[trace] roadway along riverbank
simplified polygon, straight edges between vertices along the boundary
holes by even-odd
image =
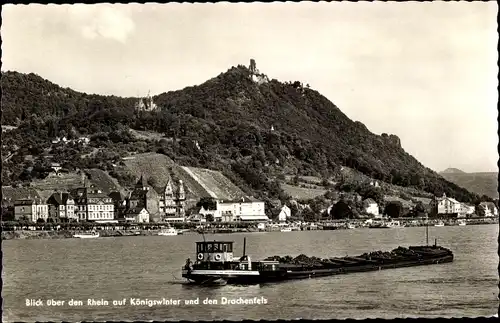
[[[1,240],[32,239],[63,239],[72,238],[75,233],[83,232],[85,231],[65,230],[14,230],[10,231],[1,231]],[[127,230],[121,229],[97,229],[100,238],[111,237],[142,236],[155,236],[159,234],[160,229],[148,229],[150,230],[138,229]],[[266,228],[266,230],[260,230],[253,228],[204,228],[204,234],[220,234],[265,232],[281,231],[279,228]],[[469,220],[466,226],[498,223],[498,219],[491,219],[490,222]],[[185,232],[182,234],[200,234],[195,228]],[[309,228],[302,228],[298,231],[307,231],[312,230]],[[345,227],[338,227],[337,230],[345,230]],[[416,225],[408,225],[411,226],[416,226],[420,227],[425,225],[420,224]],[[325,227],[323,230],[330,230],[333,228]],[[313,230],[321,230],[323,229],[319,228]],[[394,228],[391,230],[398,230],[398,228]],[[455,226],[447,224],[446,226]]]
[[[60,239],[73,238],[73,234],[75,234],[75,231],[65,230],[18,230],[14,231],[3,231],[1,234],[1,240],[26,239]],[[158,234],[159,230],[98,230],[99,236],[102,237],[113,237],[136,236],[152,236]]]

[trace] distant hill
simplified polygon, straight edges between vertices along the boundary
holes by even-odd
[[[264,198],[287,198],[275,178],[280,174],[295,174],[325,178],[333,176],[341,166],[347,166],[369,177],[395,185],[438,195],[445,193],[462,201],[472,202],[478,200],[478,196],[448,181],[420,163],[403,149],[399,138],[395,135],[383,133],[378,135],[371,132],[360,122],[351,120],[334,104],[318,92],[298,81],[282,82],[267,77],[254,68],[238,65],[202,84],[160,94],[152,98],[158,108],[151,112],[142,110],[138,104],[138,98],[126,98],[88,94],[61,87],[37,75],[2,71],[2,124],[18,127],[3,134],[2,155],[11,156],[2,169],[2,181],[7,185],[27,181],[26,169],[34,165],[30,178],[35,178],[44,172],[48,158],[40,155],[43,151],[52,156],[52,161],[60,163],[67,169],[87,169],[98,168],[123,181],[127,177],[120,159],[133,154],[156,152],[169,157],[176,165],[171,170],[180,174],[187,171],[178,167],[210,169],[221,173],[248,195]],[[123,161],[136,177],[140,171],[155,175],[162,184],[167,177],[165,168],[146,162],[140,165]],[[91,138],[88,148],[78,144],[66,145],[50,143],[55,136],[77,137],[85,134]],[[26,155],[39,156],[33,161],[26,161]]]
[[[465,174],[465,172],[459,169],[455,168],[448,168],[443,171],[439,173],[441,174]]]
[[[499,198],[498,187],[498,172],[484,172],[474,173],[456,172],[452,173],[448,172],[441,172],[440,174],[447,180],[456,184],[470,191],[480,195],[484,195],[488,196],[492,198]]]

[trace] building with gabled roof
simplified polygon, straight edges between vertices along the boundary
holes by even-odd
[[[442,197],[436,197],[431,201],[431,205],[432,213],[436,215],[440,215],[457,216],[462,212],[462,207],[460,202],[451,197],[447,197],[444,192]]]
[[[127,200],[127,210],[131,209],[144,208],[147,210],[150,216],[156,216],[159,212],[159,200],[158,193],[149,185],[147,183],[143,175],[142,174],[132,191],[131,191],[129,196]]]
[[[114,221],[114,206],[112,198],[107,195],[93,185],[89,187],[86,186],[73,191],[72,194],[74,197],[77,216],[80,221]]]
[[[186,190],[184,184],[182,180],[180,180],[176,183],[170,178],[167,183],[164,187],[159,187],[155,188],[155,189],[159,196],[159,212],[161,216],[163,221],[170,222],[185,222],[186,204]]]
[[[253,199],[247,199],[243,198],[240,200],[231,201],[225,200],[216,200],[216,204],[215,221],[226,222],[240,221],[245,222],[254,222],[271,221],[265,213],[265,203],[261,201],[257,201]]]
[[[15,201],[24,199],[33,198],[43,198],[38,190],[31,188],[20,188],[8,186],[4,186],[0,189],[2,189],[2,207],[14,207]]]
[[[48,198],[47,203],[49,207],[49,217],[56,222],[63,221],[61,222],[78,221],[78,216],[74,209],[76,209],[74,200],[70,193],[64,192],[55,192]]]
[[[284,222],[290,219],[291,215],[291,209],[286,205],[284,205],[281,209],[279,215],[278,214],[278,219],[280,222]]]
[[[25,219],[30,221],[35,222],[40,219],[47,221],[48,217],[48,205],[39,197],[34,197],[28,196],[27,198],[19,199],[14,202],[14,216],[16,220]]]
[[[125,211],[124,216],[125,220],[137,223],[149,223],[150,221],[150,215],[146,208],[142,207],[137,207],[139,208],[134,208],[128,209]]]
[[[498,210],[494,202],[481,202],[478,207],[478,214],[485,217],[497,217],[498,215]]]

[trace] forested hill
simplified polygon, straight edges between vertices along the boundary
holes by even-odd
[[[99,153],[89,154],[89,147],[59,147],[51,153],[55,161],[64,162],[66,168],[99,167],[112,172],[114,163],[129,152],[156,151],[167,155],[181,164],[221,170],[240,185],[246,186],[255,192],[274,197],[282,194],[273,179],[282,173],[333,177],[342,165],[352,167],[373,178],[402,186],[410,186],[438,195],[443,193],[469,203],[478,200],[478,196],[446,180],[421,164],[404,150],[397,136],[384,134],[380,136],[372,133],[361,123],[352,121],[324,96],[297,81],[283,83],[240,65],[200,85],[160,94],[152,98],[159,108],[152,112],[138,111],[134,108],[137,98],[121,98],[113,96],[90,95],[62,88],[34,74],[27,75],[14,72],[2,73],[2,125],[16,125],[17,129],[4,133],[5,155],[14,155],[6,163],[7,167],[2,180],[13,183],[26,179],[15,174],[26,173],[25,155],[38,155],[53,148],[50,141],[53,137],[64,135],[71,137],[92,135],[90,146]],[[130,134],[129,128],[160,133],[165,138],[147,142],[136,139]],[[43,160],[34,160],[38,174],[43,174]]]

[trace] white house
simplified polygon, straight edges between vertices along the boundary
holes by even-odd
[[[494,203],[490,202],[481,202],[479,205],[479,210],[478,210],[482,216],[487,217],[497,217],[498,215],[498,210]]]
[[[291,217],[291,212],[290,208],[286,205],[284,205],[281,210],[279,214],[278,218],[280,222],[284,222]]]
[[[449,197],[446,197],[446,194],[442,194],[444,195],[440,198],[435,198],[431,203],[433,204],[431,204],[434,210],[437,214],[458,214],[461,212],[462,208],[461,203],[454,199]]]
[[[471,205],[463,204],[461,204],[460,212],[458,213],[458,217],[462,218],[467,217],[475,213],[475,206]]]
[[[269,219],[265,213],[265,203],[258,201],[246,201],[243,199],[240,201],[230,201],[216,200],[216,210],[214,214],[215,221],[229,222],[236,221],[269,221]]]
[[[129,209],[125,214],[125,220],[137,223],[149,223],[150,221],[150,215],[146,208],[132,208],[134,209]]]
[[[363,201],[363,210],[365,213],[373,215],[377,217],[378,215],[379,217],[379,207],[377,203],[372,199],[370,198],[368,198]]]
[[[29,197],[25,199],[16,200],[14,206],[14,215],[17,220],[24,217],[30,221],[35,222],[39,219],[44,219],[42,220],[47,221],[48,217],[48,205],[39,198],[31,198]]]
[[[215,221],[217,210],[214,210],[206,209],[202,206],[199,211],[198,214],[203,215],[201,216],[205,219],[207,219],[207,215],[209,217],[211,216]]]

